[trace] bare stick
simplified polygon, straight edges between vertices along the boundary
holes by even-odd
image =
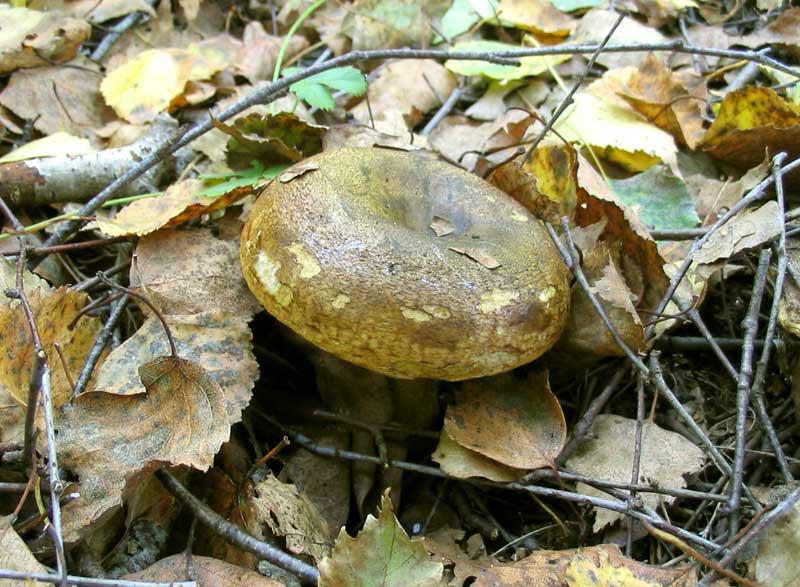
[[[779,440],[768,414],[763,393],[770,356],[774,338],[788,261],[786,250],[786,227],[784,222],[781,222],[782,229],[777,246],[778,258],[777,271],[773,292],[773,299],[768,322],[764,337],[767,342],[763,347],[757,366],[755,378],[750,392],[754,408],[761,426],[767,435],[778,463],[778,465],[785,482],[791,482],[793,477]],[[779,156],[773,161],[773,175],[775,183],[776,197],[779,208],[779,218],[784,219],[784,201],[783,182],[779,170],[784,158]]]
[[[427,59],[444,60],[448,59],[485,61],[509,65],[518,65],[518,57],[531,56],[595,53],[598,45],[580,45],[531,48],[496,53],[401,49],[366,51],[354,51],[311,67],[271,83],[265,84],[224,110],[211,114],[204,120],[187,129],[179,131],[110,184],[82,207],[75,215],[89,216],[107,201],[119,193],[126,185],[140,176],[160,161],[213,128],[212,118],[222,122],[254,105],[269,102],[288,89],[292,84],[333,68],[373,59]],[[788,74],[796,78],[800,75],[791,68],[773,59],[751,51],[724,50],[693,47],[678,41],[658,44],[636,44],[605,47],[604,52],[627,52],[668,51],[752,60]],[[76,232],[85,220],[72,220],[62,225],[44,244],[48,246],[59,244]]]
[[[768,270],[772,252],[769,248],[765,248],[760,255],[749,307],[743,323],[745,343],[742,348],[742,356],[739,371],[740,375],[737,387],[736,447],[732,469],[730,495],[727,505],[729,513],[729,531],[731,536],[735,535],[739,530],[740,514],[739,509],[744,470],[744,453],[747,431],[747,416],[751,379],[753,371],[753,342],[758,330],[758,316],[765,287]]]
[[[165,583],[140,581],[91,578],[69,575],[66,578],[67,584],[82,587],[197,587],[196,581],[176,581]],[[0,579],[8,579],[22,581],[36,581],[56,584],[62,582],[62,576],[39,573],[30,573],[7,570],[0,570]]]
[[[319,571],[310,565],[250,535],[212,510],[193,495],[168,471],[164,468],[157,470],[155,474],[168,490],[190,509],[193,515],[229,542],[270,562],[284,569],[297,575],[306,584],[315,585],[319,578]]]
[[[124,293],[121,297],[113,303],[109,316],[89,353],[76,383],[72,390],[71,401],[74,401],[86,388],[99,358],[110,340],[129,299],[128,293]]]

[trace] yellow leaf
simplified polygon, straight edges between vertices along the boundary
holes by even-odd
[[[677,164],[677,147],[671,135],[651,124],[644,121],[637,115],[616,105],[607,103],[590,94],[583,93],[575,95],[574,106],[565,117],[555,125],[555,129],[569,142],[583,142],[601,151],[605,157],[620,164],[629,170],[636,172],[645,170],[660,160],[667,164],[676,176],[681,177]]]
[[[6,163],[41,157],[72,156],[90,153],[94,151],[88,139],[83,139],[64,132],[58,132],[43,138],[32,141],[8,153],[0,159],[0,163]]]
[[[173,48],[167,49],[156,49],[144,51],[106,76],[100,86],[101,92],[107,104],[113,108],[119,117],[133,123],[142,123],[151,121],[157,114],[168,109],[185,90],[187,82],[207,79],[225,67],[229,60],[223,51],[215,47],[193,45],[186,49]]]

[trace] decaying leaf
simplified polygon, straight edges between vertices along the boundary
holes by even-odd
[[[538,371],[521,380],[512,374],[505,374],[466,381],[456,392],[454,402],[448,406],[443,431],[461,445],[508,466],[519,469],[532,469],[552,465],[562,448],[566,438],[566,425],[560,404],[549,388],[547,371]]]
[[[451,222],[445,218],[434,216],[429,227],[432,231],[433,230],[437,237],[442,237],[452,233],[455,231],[455,228]]]
[[[623,556],[616,545],[607,544],[577,549],[553,550],[538,550],[515,562],[508,563],[484,556],[472,558],[453,542],[452,534],[439,531],[430,540],[426,540],[426,546],[433,556],[447,566],[453,568],[454,580],[447,584],[451,587],[460,587],[465,584],[483,587],[519,587],[544,586],[595,587],[694,587],[697,582],[697,573],[690,566],[684,565],[673,568],[665,568],[644,564]]]
[[[783,587],[800,587],[800,571],[796,566],[797,553],[800,548],[800,503],[796,503],[787,514],[767,528],[758,540],[758,549],[755,561],[755,578],[762,585],[779,585]],[[796,483],[788,485],[778,486],[768,490],[769,495],[766,501],[775,503],[797,488]]]
[[[668,69],[663,61],[651,53],[645,59],[628,78],[626,86],[620,94],[632,107],[661,129],[669,133],[681,144],[693,149],[699,142],[703,134],[701,114],[701,101],[689,92],[677,75]]]
[[[208,79],[215,73],[225,68],[229,63],[230,57],[217,47],[208,45],[192,45],[188,48],[154,49],[144,51],[123,65],[108,73],[101,83],[100,90],[107,104],[113,108],[118,116],[130,122],[141,123],[152,121],[157,114],[168,109],[171,105],[184,91],[188,82]]]
[[[618,12],[603,8],[596,8],[585,13],[578,24],[574,36],[576,42],[591,43],[601,43],[618,18]],[[667,42],[667,38],[654,28],[643,24],[633,18],[626,18],[615,31],[611,40],[613,45],[658,43]],[[641,53],[624,53],[600,52],[596,62],[610,69],[624,66],[637,65],[641,58]]]
[[[191,315],[169,315],[166,319],[174,338],[180,356],[197,364],[222,388],[228,417],[232,424],[240,420],[242,410],[249,402],[254,382],[258,374],[258,366],[252,354],[251,346],[252,334],[247,324],[248,318],[216,312],[204,312]],[[137,373],[138,366],[170,351],[159,319],[151,317],[127,340],[112,351],[98,369],[96,384],[89,389],[98,389],[110,394],[134,396],[144,393],[146,389]]]
[[[753,210],[744,210],[712,235],[700,249],[694,253],[693,258],[696,263],[707,264],[723,259],[727,259],[739,252],[756,248],[776,237],[782,231],[782,223],[777,202],[771,201]]]
[[[372,119],[367,104],[364,100],[350,111],[359,123],[369,126],[374,119],[377,128],[382,129],[382,122],[390,116],[401,116],[408,129],[415,127],[429,110],[441,105],[440,100],[446,99],[456,86],[456,78],[440,64],[431,60],[398,60],[389,63],[381,70],[377,77],[369,86],[369,101]]]
[[[384,587],[438,587],[444,567],[439,563],[431,562],[421,541],[409,538],[394,516],[391,503],[387,493],[383,497],[378,519],[370,515],[356,538],[350,537],[343,528],[336,541],[331,557],[324,559],[319,566],[320,574],[319,587],[373,587],[378,584]]]
[[[557,9],[548,0],[500,0],[497,10],[497,17],[501,23],[507,23],[513,26],[533,33],[540,41],[549,43],[556,42],[565,38],[571,33],[575,26],[575,21]]]
[[[435,7],[435,3],[426,3],[419,0],[357,0],[350,6],[342,23],[342,32],[352,39],[352,49],[363,50],[417,45],[428,39],[432,32],[428,25],[431,9]]]
[[[249,531],[258,538],[264,539],[272,535],[285,537],[287,549],[292,553],[310,555],[317,563],[331,554],[331,532],[325,520],[304,494],[294,485],[282,482],[270,474],[262,481],[254,485],[248,485],[240,501],[240,507],[247,522]]]
[[[66,288],[50,291],[40,288],[27,293],[44,349],[49,357],[57,357],[55,343],[61,346],[70,375],[74,377],[80,372],[102,324],[99,319],[80,314],[89,299],[85,293],[72,291]],[[3,327],[0,333],[0,344],[10,352],[0,354],[0,385],[21,407],[26,405],[35,352],[28,324],[20,305],[2,304],[0,308],[0,323]],[[69,400],[72,390],[63,368],[54,364],[51,367],[51,392],[54,405],[60,406]],[[74,327],[70,328],[71,322],[80,316]]]
[[[447,431],[443,429],[440,434],[439,442],[431,455],[432,460],[438,463],[443,471],[452,476],[464,479],[472,477],[480,477],[499,482],[510,482],[518,480],[524,474],[525,470],[514,469],[510,467],[463,446],[451,438]]]
[[[139,240],[136,249],[137,263],[131,268],[130,281],[132,287],[137,287],[166,314],[179,314],[188,315],[208,311],[219,311],[248,318],[262,309],[243,280],[238,261],[238,241],[227,241],[219,239],[208,229],[175,230],[169,229],[155,232]]]
[[[781,152],[787,152],[790,160],[800,155],[800,106],[786,101],[770,88],[747,86],[739,90],[729,93],[724,97],[717,117],[703,138],[700,147],[725,165],[741,170],[748,169],[763,161],[766,151],[770,157]]]
[[[474,247],[464,248],[466,247],[449,247],[450,250],[470,258],[488,269],[495,269],[501,266],[501,264],[485,250],[480,248]]]
[[[257,572],[213,558],[194,555],[190,556],[184,553],[171,556],[163,559],[141,571],[123,576],[122,579],[130,581],[170,583],[187,580],[187,569],[191,569],[191,577],[197,584],[206,587],[227,587],[233,585],[246,585],[252,587],[285,587],[285,583],[273,578],[267,577]]]
[[[666,163],[677,177],[681,175],[677,165],[677,147],[671,135],[626,109],[604,101],[591,94],[584,92],[575,95],[573,108],[555,124],[554,128],[568,141],[591,145],[599,154],[631,171],[642,171],[659,161]]]
[[[12,526],[14,519],[10,516],[0,517],[0,569],[35,574],[48,574],[47,568],[39,562]],[[44,587],[45,583],[30,581],[16,581],[4,580],[3,583],[12,587],[25,587],[40,586]]]
[[[74,57],[83,42],[89,38],[91,31],[90,25],[82,19],[70,18],[59,12],[42,12],[22,7],[13,7],[5,4],[0,6],[0,20],[3,24],[0,34],[0,74],[23,68],[41,66],[53,62],[64,62]]]
[[[565,463],[568,469],[593,478],[627,483],[631,481],[635,441],[636,421],[616,415],[604,414],[597,417],[591,429],[592,437]],[[682,488],[687,484],[684,475],[698,471],[703,466],[705,458],[702,450],[679,434],[662,429],[653,422],[647,420],[642,423],[642,436],[639,483],[645,484],[652,483],[665,488]],[[596,514],[593,530],[597,532],[623,516],[606,509],[595,508]],[[647,506],[656,508],[659,502],[672,503],[676,498],[647,492],[641,496]],[[599,497],[605,494],[601,491],[579,483],[578,490],[582,493]]]
[[[64,533],[73,541],[80,531],[120,504],[124,487],[134,476],[147,474],[162,463],[183,464],[204,470],[211,466],[214,454],[228,437],[230,424],[226,410],[225,395],[217,382],[195,363],[179,357],[163,356],[140,365],[138,371],[147,394],[124,396],[100,392],[85,393],[59,413],[56,422],[59,444],[60,464],[76,474],[80,481],[80,497],[64,507]]]

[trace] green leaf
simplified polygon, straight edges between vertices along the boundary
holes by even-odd
[[[261,163],[253,162],[252,166],[248,169],[233,172],[226,174],[212,174],[200,176],[205,185],[201,192],[204,197],[215,198],[223,195],[237,188],[247,186],[256,186],[260,183],[272,179],[289,166],[287,165],[276,165],[265,168]]]
[[[609,180],[612,188],[622,203],[637,209],[640,219],[647,225],[657,230],[688,228],[694,228],[699,224],[700,220],[695,210],[693,200],[684,182],[673,174],[664,166],[654,165],[644,172],[629,178],[620,180]]]
[[[319,566],[320,572],[319,587],[416,587],[438,587],[441,583],[443,564],[432,561],[421,540],[411,540],[395,518],[387,491],[383,496],[379,517],[368,516],[363,528],[356,538],[351,538],[343,527],[336,541],[331,557],[323,559]]]
[[[564,12],[572,12],[578,10],[595,7],[605,3],[604,0],[550,0],[551,4],[558,9]]]
[[[539,75],[548,70],[549,66],[554,66],[567,60],[570,56],[564,55],[557,56],[536,56],[519,58],[520,66],[501,65],[484,61],[448,60],[444,65],[451,71],[457,74],[467,76],[479,75],[493,79],[506,80],[512,80]],[[482,52],[498,52],[520,50],[520,46],[513,45],[495,41],[478,40],[455,43],[451,51]]]
[[[353,96],[363,95],[367,88],[366,78],[359,70],[351,66],[346,66],[325,71],[290,85],[290,90],[298,97],[312,106],[325,110],[332,110],[335,104],[330,89],[338,90]],[[297,68],[288,68],[283,71],[285,77],[301,71]]]
[[[468,31],[482,19],[492,19],[496,13],[498,3],[494,0],[454,0],[452,4],[441,20],[439,30],[449,42]],[[437,35],[435,42],[439,43],[445,40]]]

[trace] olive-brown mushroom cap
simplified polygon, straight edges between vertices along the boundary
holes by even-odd
[[[536,359],[555,342],[565,323],[569,301],[568,277],[566,268],[542,223],[511,197],[464,170],[424,154],[377,148],[367,149],[345,148],[318,154],[291,168],[268,186],[253,206],[243,231],[240,254],[244,276],[252,291],[268,312],[315,345],[353,363],[395,377],[458,380],[502,372]],[[454,231],[438,238],[430,227],[435,218],[443,219]],[[472,258],[453,249],[473,251]],[[488,269],[494,260],[500,267]]]

